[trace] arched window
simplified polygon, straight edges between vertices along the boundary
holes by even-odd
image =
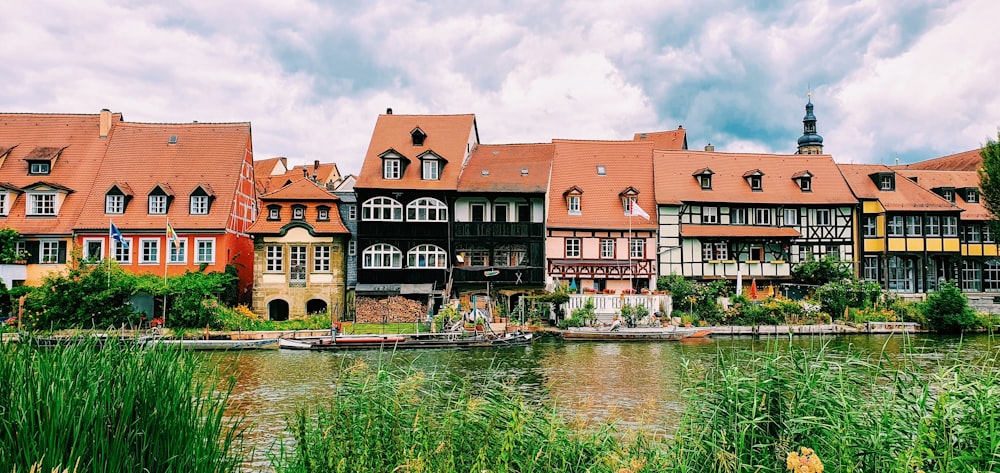
[[[363,253],[362,264],[363,268],[379,268],[398,269],[402,268],[402,252],[397,248],[391,245],[379,243],[371,246],[365,249]]]
[[[402,205],[397,201],[391,198],[385,197],[375,197],[366,201],[362,207],[362,219],[373,221],[402,221]]]
[[[409,221],[448,221],[448,207],[442,202],[433,198],[420,198],[408,204],[407,207],[406,219]]]
[[[426,244],[424,245],[419,245],[408,251],[408,267],[413,268],[447,268],[447,253],[442,249],[435,245]]]

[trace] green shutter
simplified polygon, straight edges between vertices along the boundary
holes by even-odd
[[[57,262],[61,264],[66,263],[67,251],[67,243],[64,239],[58,242],[58,254],[57,256],[58,260]]]
[[[40,263],[39,258],[39,249],[40,243],[36,240],[30,240],[26,242],[26,249],[29,255],[27,259],[27,263],[35,264]]]

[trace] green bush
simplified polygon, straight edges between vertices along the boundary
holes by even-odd
[[[959,333],[965,330],[975,329],[978,325],[978,319],[974,310],[968,306],[967,296],[960,291],[951,281],[944,281],[938,291],[930,293],[922,306],[929,330],[941,333]]]

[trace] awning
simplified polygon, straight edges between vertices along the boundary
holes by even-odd
[[[388,284],[366,284],[358,283],[355,289],[356,295],[395,295],[400,293],[400,284],[386,283]]]
[[[431,294],[435,292],[433,283],[424,283],[420,284],[399,284],[399,294],[403,295],[406,294]]]

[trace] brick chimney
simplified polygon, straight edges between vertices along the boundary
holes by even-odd
[[[715,151],[715,147],[709,143],[705,146],[704,150],[708,152],[713,152]]]
[[[387,108],[386,111],[386,115],[392,115],[393,113],[392,108]]]
[[[100,133],[99,138],[106,138],[110,131],[112,124],[112,115],[109,109],[102,109],[100,112],[100,117],[99,121]]]

